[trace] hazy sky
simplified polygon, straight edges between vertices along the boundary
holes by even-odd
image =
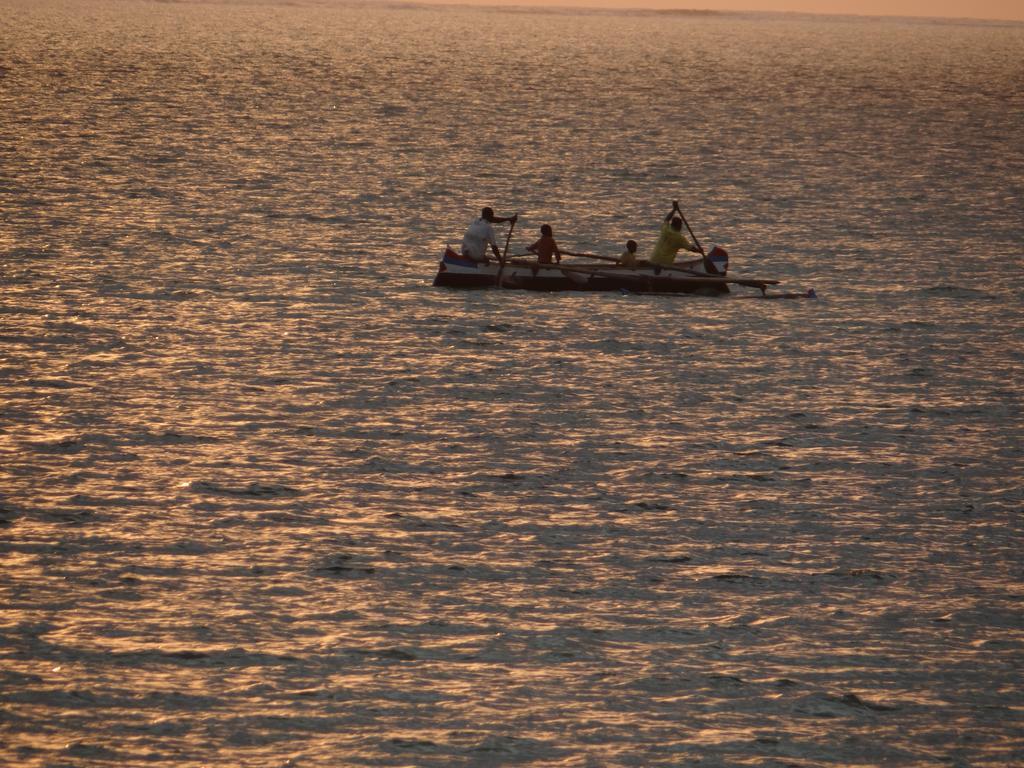
[[[447,0],[457,2],[480,2],[490,4],[657,8],[690,8],[720,10],[783,11],[837,14],[918,16],[927,17],[958,17],[982,19],[1000,19],[1024,21],[1024,0]]]

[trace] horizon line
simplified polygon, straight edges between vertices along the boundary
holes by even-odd
[[[954,24],[961,23],[1024,26],[1024,19],[959,16],[929,16],[900,14],[837,12],[825,12],[786,10],[722,9],[678,7],[670,8],[649,6],[641,7],[614,4],[604,5],[568,5],[557,2],[517,2],[505,0],[340,0],[343,4],[435,8],[441,7],[485,9],[548,13],[577,13],[641,15],[744,16],[775,16],[864,20],[911,21]],[[266,3],[275,0],[261,0]]]

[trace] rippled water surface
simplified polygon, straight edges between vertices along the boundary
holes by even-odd
[[[1024,140],[1024,26],[738,15],[585,13],[268,3],[0,2],[0,763],[30,766],[168,765],[343,766],[1015,765],[1024,762],[1021,424]],[[674,197],[703,242],[729,248],[734,274],[780,279],[779,292],[816,289],[819,300],[762,301],[748,288],[722,298],[443,290],[430,286],[439,255],[484,205],[522,214],[511,244],[519,252],[549,222],[565,248],[613,255],[632,237],[647,251]]]

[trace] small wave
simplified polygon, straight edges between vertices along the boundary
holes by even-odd
[[[93,449],[103,447],[112,449],[119,447],[120,443],[114,438],[107,435],[91,433],[82,433],[80,434],[66,434],[46,439],[33,441],[29,443],[36,452],[43,453],[72,453],[91,448]]]
[[[865,699],[853,693],[847,693],[837,697],[832,697],[832,700],[849,707],[860,709],[865,709],[878,712],[895,711],[897,707],[892,705]]]
[[[57,257],[62,255],[60,251],[47,245],[39,248],[23,247],[14,248],[6,252],[6,256],[11,259],[21,260],[22,259],[43,259]]]
[[[69,389],[78,388],[86,386],[84,383],[72,381],[68,379],[44,378],[46,379],[36,379],[25,382],[27,386],[33,389]]]
[[[254,482],[241,486],[230,486],[208,481],[191,481],[184,487],[201,494],[209,494],[242,497],[269,498],[274,497],[289,497],[301,495],[301,491],[292,487],[280,484]]]
[[[13,507],[3,503],[0,503],[0,526],[11,525],[16,518],[20,516],[20,512]]]
[[[199,240],[183,235],[178,234],[163,228],[157,228],[148,233],[151,238],[157,241],[173,245],[186,245],[203,246],[207,244],[203,241]]]
[[[154,432],[146,431],[139,434],[136,438],[136,442],[143,444],[162,445],[189,445],[218,442],[218,438],[202,435],[194,435],[182,433],[171,430],[160,432]]]
[[[336,215],[322,216],[314,214],[302,214],[298,217],[304,221],[312,223],[346,224],[351,222],[350,216]]]
[[[373,574],[376,570],[374,566],[363,562],[354,562],[354,555],[347,553],[337,553],[327,557],[319,564],[314,567],[313,571],[318,574],[335,575],[333,576],[364,574]]]
[[[69,757],[82,759],[110,761],[118,762],[123,756],[123,755],[103,745],[87,742],[83,740],[78,740],[65,745],[62,752]]]
[[[131,298],[144,301],[186,301],[194,298],[201,293],[190,289],[183,289],[165,288],[144,292],[138,292],[127,294],[126,295]]]
[[[992,295],[984,290],[953,285],[939,285],[919,290],[923,295],[955,298],[974,299],[991,299]]]

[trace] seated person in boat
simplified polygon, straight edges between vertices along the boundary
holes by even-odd
[[[537,255],[539,263],[546,264],[551,264],[553,255],[560,264],[562,254],[556,242],[553,237],[553,231],[550,225],[545,224],[540,227],[541,238],[531,245],[527,249]]]
[[[671,266],[675,260],[677,253],[681,248],[694,253],[701,253],[681,232],[683,221],[681,215],[676,215],[679,210],[678,203],[674,201],[672,209],[665,218],[654,251],[650,260],[653,265]]]
[[[500,260],[501,256],[497,244],[492,224],[497,223],[511,222],[514,224],[517,220],[517,214],[510,217],[496,217],[491,207],[483,207],[481,217],[472,222],[464,236],[461,249],[462,255],[474,261],[487,262],[486,248],[489,244],[495,257]]]
[[[637,250],[637,243],[633,240],[628,240],[626,244],[626,248],[620,256],[618,262],[620,265],[630,267],[636,266],[637,260],[636,252]]]

